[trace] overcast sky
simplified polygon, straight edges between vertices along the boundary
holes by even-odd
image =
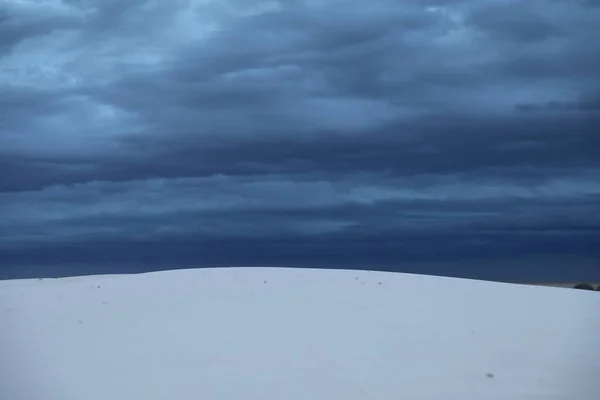
[[[600,104],[600,1],[584,0],[363,1],[353,0],[2,0],[0,10],[0,277],[137,271],[195,265],[293,265],[387,269],[495,279],[600,279]]]

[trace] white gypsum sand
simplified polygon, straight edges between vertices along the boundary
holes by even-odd
[[[271,268],[221,268],[171,271],[136,275],[97,276],[57,279],[0,281],[0,398],[10,400],[243,400],[315,400],[392,399],[465,400],[524,399],[596,400],[599,394],[600,354],[594,351],[600,340],[600,293],[565,289],[382,272]]]

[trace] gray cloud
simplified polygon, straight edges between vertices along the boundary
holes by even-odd
[[[555,244],[558,237],[576,247],[567,236],[589,244],[600,231],[599,211],[600,139],[594,128],[599,125],[600,57],[597,28],[600,10],[594,2],[546,0],[524,2],[476,1],[398,2],[383,0],[370,4],[353,1],[97,1],[69,1],[41,3],[10,2],[0,8],[0,249],[30,248],[48,244],[90,246],[98,241],[225,240],[308,240],[360,238],[365,243],[411,237],[411,248],[447,241],[448,235],[461,238],[466,255],[471,248],[536,249]]]

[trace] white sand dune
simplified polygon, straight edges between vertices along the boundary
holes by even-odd
[[[600,396],[600,351],[593,353],[594,346],[600,347],[600,293],[594,292],[390,273],[300,269],[253,268],[225,268],[171,271],[158,273],[42,280],[0,281],[0,398],[8,400],[307,400],[400,399],[457,400],[532,399],[597,400]]]

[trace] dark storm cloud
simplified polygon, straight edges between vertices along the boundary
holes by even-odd
[[[0,5],[0,56],[4,55],[4,53],[9,52],[23,41],[32,37],[49,34],[57,30],[79,28],[77,19],[69,15],[65,15],[65,10],[61,7],[53,7],[39,2],[33,9],[28,7],[20,7],[16,4],[9,1]]]
[[[519,250],[561,243],[579,249],[600,233],[598,202],[600,175],[599,55],[597,25],[600,9],[591,2],[541,1],[470,1],[408,2],[304,1],[270,2],[212,1],[205,2],[91,1],[52,2],[45,10],[35,3],[12,2],[0,12],[1,47],[6,55],[0,61],[0,212],[3,216],[0,248],[13,249],[48,243],[90,243],[122,240],[143,243],[161,239],[178,241],[312,239],[383,241],[401,237],[410,249],[425,254],[430,243],[452,243],[463,252],[494,248]]]

